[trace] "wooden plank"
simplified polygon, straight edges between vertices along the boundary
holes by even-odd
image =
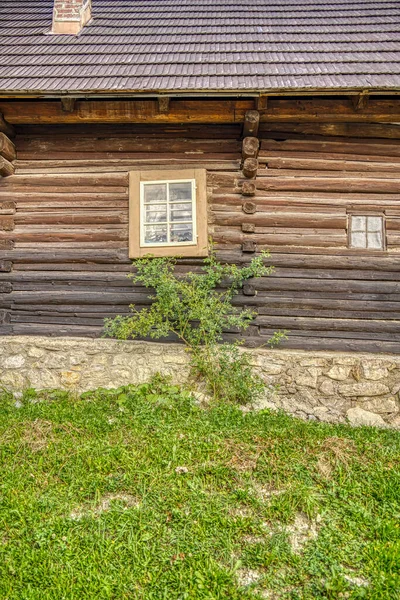
[[[26,124],[99,123],[159,123],[163,124],[182,123],[243,123],[246,111],[253,108],[253,100],[207,99],[187,100],[171,98],[168,113],[160,113],[158,109],[158,101],[154,99],[126,100],[76,100],[74,113],[63,112],[60,102],[54,100],[38,101],[32,100],[0,101],[0,110],[11,124]]]
[[[226,123],[243,122],[247,111],[253,109],[255,102],[251,99],[238,100],[224,99],[183,99],[171,98],[168,113],[159,113],[157,99],[123,100],[77,100],[74,113],[63,112],[60,102],[48,100],[18,100],[10,101],[4,100],[0,102],[0,110],[8,122],[12,124],[37,123],[47,124],[56,123],[165,123]],[[260,123],[281,121],[310,122],[336,122],[395,123],[400,122],[400,106],[398,97],[394,96],[390,98],[372,97],[364,111],[355,111],[346,98],[318,97],[269,97],[268,110],[260,115]]]

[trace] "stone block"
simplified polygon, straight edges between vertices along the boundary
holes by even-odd
[[[347,366],[333,365],[330,370],[325,375],[331,379],[339,381],[343,381],[349,378],[350,378],[351,367]]]
[[[387,378],[389,374],[388,369],[377,364],[373,362],[363,362],[362,369],[363,375],[365,379],[370,380],[376,381]]]
[[[26,375],[27,385],[31,387],[35,388],[39,390],[44,389],[51,389],[60,388],[61,386],[60,376],[53,371],[46,368],[41,368],[39,369],[30,369],[26,371]]]
[[[374,413],[363,409],[359,407],[355,407],[348,410],[346,414],[348,420],[351,425],[356,426],[366,426],[385,427],[387,426],[385,422],[380,415]]]
[[[25,357],[21,354],[16,354],[7,357],[2,360],[1,366],[5,369],[18,369],[24,366],[26,361]]]
[[[399,412],[399,406],[394,397],[384,398],[370,398],[366,399],[360,398],[357,400],[357,404],[360,404],[361,408],[365,410],[380,414],[391,413],[395,413]]]
[[[366,397],[387,395],[391,392],[388,386],[382,383],[378,382],[361,381],[351,384],[343,384],[339,386],[339,393],[346,397],[361,397],[366,396]]]
[[[323,395],[328,396],[334,396],[336,393],[336,388],[334,383],[330,380],[326,380],[324,381],[323,381],[319,388],[319,389]]]
[[[76,371],[62,371],[60,375],[60,379],[61,385],[66,387],[68,388],[72,388],[77,387],[81,380],[81,373]]]

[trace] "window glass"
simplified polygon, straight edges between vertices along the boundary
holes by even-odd
[[[353,248],[384,250],[383,222],[383,217],[377,216],[368,216],[352,215],[350,218],[350,246]]]
[[[142,183],[141,192],[141,246],[172,245],[192,243],[195,239],[195,212],[194,208],[195,200],[195,189],[194,181],[174,181]]]

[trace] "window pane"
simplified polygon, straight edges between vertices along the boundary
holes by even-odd
[[[146,225],[144,228],[144,240],[146,244],[167,243],[167,225]]]
[[[351,229],[353,232],[356,231],[365,231],[366,229],[366,217],[364,216],[352,216],[351,219]]]
[[[381,230],[377,232],[369,232],[368,235],[368,248],[375,249],[383,249],[383,242]]]
[[[166,184],[144,184],[144,203],[152,203],[167,202],[167,191]]]
[[[366,248],[367,246],[367,236],[366,232],[356,231],[352,231],[351,234],[351,246],[355,248]]]
[[[170,238],[171,242],[184,242],[193,241],[193,228],[191,223],[186,224],[178,224],[170,226]]]
[[[367,224],[367,228],[368,232],[380,232],[382,228],[382,219],[381,217],[369,216],[368,219]]]
[[[149,223],[154,222],[167,222],[167,205],[147,205],[145,208],[145,222]]]
[[[191,200],[192,198],[192,182],[179,182],[177,183],[173,183],[169,184],[170,201]]]
[[[186,204],[174,204],[170,205],[170,221],[192,221],[192,206],[191,202]]]

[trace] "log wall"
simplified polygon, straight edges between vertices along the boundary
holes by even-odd
[[[392,125],[341,124],[337,131],[325,124],[261,123],[258,133],[260,144],[256,177],[247,181],[242,172],[242,124],[182,125],[16,125],[16,174],[0,180],[0,333],[5,334],[100,336],[104,317],[128,312],[131,302],[143,307],[149,302],[146,290],[132,285],[125,276],[132,269],[128,256],[128,171],[138,169],[202,167],[207,169],[209,213],[209,227],[221,260],[240,263],[251,259],[254,250],[270,249],[276,270],[273,276],[252,282],[235,301],[240,305],[256,307],[258,316],[246,335],[249,345],[263,345],[275,329],[291,330],[285,346],[290,348],[400,352],[400,135]],[[386,252],[350,250],[347,246],[348,213],[355,210],[385,214],[388,246]],[[181,273],[200,265],[200,260],[182,259],[178,267]],[[249,197],[242,195],[243,182],[255,182],[256,194]]]

